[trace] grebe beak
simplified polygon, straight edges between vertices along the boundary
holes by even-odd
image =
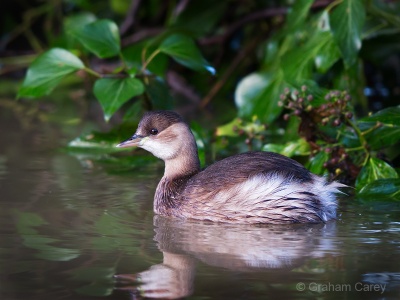
[[[122,142],[117,145],[116,146],[116,147],[123,148],[138,146],[140,145],[140,143],[145,137],[140,135],[134,134],[132,137]]]

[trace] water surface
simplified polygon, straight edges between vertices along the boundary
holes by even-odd
[[[152,211],[152,200],[155,187],[163,171],[161,162],[129,168],[83,155],[72,155],[58,149],[74,132],[62,133],[51,126],[25,126],[11,113],[3,110],[0,114],[0,299],[134,299],[144,297],[164,298],[225,299],[400,299],[400,206],[382,199],[367,203],[359,200],[342,199],[338,221],[315,225],[267,226],[226,225],[173,220],[155,216]]]

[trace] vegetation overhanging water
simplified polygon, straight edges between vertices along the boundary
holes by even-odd
[[[318,1],[309,0],[276,2],[254,1],[104,1],[97,2],[56,0],[44,1],[13,2],[0,12],[3,28],[0,46],[0,76],[22,79],[17,92],[14,82],[0,80],[0,259],[0,299],[86,299],[90,298],[133,299],[142,297],[230,299],[234,298],[329,299],[398,299],[400,287],[399,244],[399,150],[400,130],[398,41],[400,4],[395,1],[361,0]],[[301,226],[236,226],[168,220],[152,214],[153,192],[162,171],[162,163],[142,152],[118,152],[113,145],[132,134],[142,113],[150,109],[174,109],[184,113],[193,129],[203,166],[228,155],[253,149],[278,152],[299,160],[314,173],[326,175],[354,186],[354,195],[342,199],[337,221],[325,224]]]

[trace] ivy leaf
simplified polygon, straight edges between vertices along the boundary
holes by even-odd
[[[391,198],[395,200],[400,200],[400,178],[388,178],[386,179],[379,179],[372,182],[363,187],[359,192],[357,196],[361,198],[370,198],[374,200],[381,199],[385,196]]]
[[[307,165],[307,167],[310,171],[311,172],[315,174],[322,175],[327,171],[325,167],[324,169],[324,164],[329,158],[329,154],[324,151],[320,151],[320,152],[310,159]]]
[[[376,122],[378,121],[384,124],[389,125],[393,125],[400,124],[400,106],[395,106],[397,107],[392,107],[386,108],[380,111],[379,111],[371,116],[366,117],[360,120],[362,122]]]
[[[118,28],[116,24],[112,21],[105,19],[90,23],[86,25],[80,30],[74,30],[69,32],[74,36],[81,42],[83,46],[100,58],[106,58],[115,56],[119,54],[120,50],[120,40]]]
[[[263,122],[270,123],[279,116],[283,108],[278,106],[278,99],[285,86],[282,72],[278,71],[274,74],[270,73],[254,73],[247,76],[243,79],[241,81],[238,85],[235,92],[235,103],[239,110],[239,117],[250,118],[256,116]]]
[[[253,114],[254,109],[253,108],[256,97],[269,85],[271,81],[271,77],[269,74],[257,73],[252,73],[241,80],[237,86],[235,93],[235,101],[236,105],[239,109],[239,117],[247,117],[251,118]]]
[[[300,138],[300,139],[293,141],[288,142],[285,144],[267,144],[263,146],[262,151],[267,151],[279,153],[288,157],[309,155],[308,154],[310,153],[310,149],[309,145],[304,139]]]
[[[89,12],[81,12],[83,13],[78,13],[64,18],[64,27],[65,31],[71,34],[81,30],[85,26],[96,21],[96,16],[93,14]]]
[[[370,183],[376,180],[386,178],[398,178],[398,175],[395,169],[385,162],[377,158],[371,157],[368,161],[366,165],[362,168],[357,178],[356,183],[356,188],[359,192],[365,186]]]
[[[63,24],[64,30],[67,34],[67,38],[68,48],[71,48],[70,49],[75,47],[79,40],[77,40],[76,35],[73,34],[74,32],[82,30],[82,28],[86,25],[95,21],[96,21],[96,17],[94,14],[87,12],[82,12],[76,14],[70,15],[64,18],[64,20]]]
[[[359,120],[358,124],[361,130],[365,131],[374,127],[378,121],[383,125],[382,126],[373,130],[365,135],[366,140],[372,149],[381,149],[388,146],[394,145],[400,141],[400,107],[399,106],[395,107],[390,107],[382,110],[378,112],[371,116]]]
[[[64,49],[58,48],[53,48],[36,58],[34,62],[30,66],[24,81],[18,93],[18,98],[23,97],[40,97],[49,94],[60,82],[67,75],[76,71],[84,68],[84,65],[80,59],[70,52]]]
[[[216,72],[214,68],[206,61],[192,39],[186,35],[180,34],[174,34],[169,36],[163,41],[159,47],[159,51],[168,55],[172,57],[174,60],[183,65],[194,70],[201,71],[205,70],[209,72],[214,75]]]
[[[147,60],[151,54],[158,49],[153,45],[147,45],[147,41],[143,41],[123,48],[121,52],[124,60],[126,64],[134,69],[140,70],[142,66],[142,58],[143,60],[142,54],[144,48],[147,47],[147,51],[145,51],[145,55],[144,59]],[[168,65],[168,56],[164,54],[160,53],[154,57],[146,67],[147,70],[156,75],[161,77],[165,76]]]
[[[286,80],[293,84],[300,82],[305,79],[310,79],[314,65],[318,71],[324,73],[339,59],[340,55],[338,48],[335,43],[332,35],[326,25],[329,17],[327,13],[323,13],[318,19],[316,23],[316,27],[307,42],[298,48],[293,49],[287,52],[282,58],[282,62],[281,64]]]
[[[322,43],[321,44],[318,52],[313,59],[314,59],[314,63],[317,71],[323,74],[327,72],[340,57],[340,53],[338,48],[333,39],[333,38],[329,37]]]
[[[362,0],[343,0],[343,2],[336,7],[330,16],[330,25],[333,36],[340,50],[346,66],[348,67],[356,63],[358,52],[361,47],[361,33],[366,17],[365,7]]]
[[[144,91],[144,85],[140,80],[133,78],[115,79],[117,78],[103,78],[96,81],[93,90],[96,97],[99,101],[102,107],[104,112],[105,120],[108,121],[115,112],[126,102],[133,97],[142,94]]]
[[[235,128],[239,127],[242,123],[241,119],[237,118],[235,118],[228,123],[217,127],[216,132],[215,131],[216,136],[220,136],[235,137],[237,136],[237,131],[236,133]]]
[[[287,17],[287,22],[286,26],[288,31],[296,30],[305,20],[311,6],[314,1],[312,0],[298,0],[293,3],[295,4],[289,9],[289,11]]]

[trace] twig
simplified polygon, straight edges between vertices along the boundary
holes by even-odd
[[[159,27],[154,27],[156,28],[145,28],[123,39],[122,40],[121,42],[122,46],[126,46],[137,43],[138,42],[149,37],[151,37],[155,36],[159,34],[163,31],[163,28]]]
[[[88,73],[96,77],[101,78],[103,77],[103,75],[87,67],[84,67],[84,70]]]
[[[239,29],[248,23],[278,15],[286,14],[289,8],[286,7],[279,8],[271,8],[264,10],[255,12],[248,15],[229,26],[225,33],[219,36],[215,36],[210,38],[206,38],[200,41],[200,44],[205,45],[216,43],[223,41],[227,39],[232,35]]]
[[[190,0],[182,0],[176,5],[175,9],[173,13],[174,17],[176,17],[182,13],[184,11]]]
[[[185,78],[178,74],[177,72],[171,70],[167,72],[167,77],[166,75],[168,85],[175,91],[180,94],[184,96],[187,99],[191,101],[196,104],[196,105],[200,103],[201,99],[200,97],[191,86],[189,86]]]
[[[132,0],[132,2],[129,10],[125,18],[120,27],[120,32],[121,36],[125,34],[128,30],[134,23],[136,14],[141,3],[141,0]]]
[[[236,22],[229,26],[223,34],[209,37],[206,37],[199,40],[199,45],[207,45],[219,43],[223,43],[233,34],[239,29],[248,23],[278,15],[286,14],[288,10],[285,6],[280,8],[269,8],[261,11],[255,12],[243,17],[242,19]],[[127,37],[122,40],[122,45],[125,46],[136,43],[146,38],[156,36],[165,30],[161,27],[155,27],[153,28],[144,28]],[[332,0],[321,0],[315,2],[312,6],[312,8],[318,8],[327,6],[333,2]],[[182,5],[186,3],[182,0]]]
[[[145,53],[142,54],[142,64],[141,73],[144,73],[148,65],[161,51],[160,49],[156,49],[145,61]]]
[[[257,21],[263,19],[269,18],[274,16],[287,14],[289,8],[285,7],[279,7],[277,8],[270,8],[252,13],[245,16],[241,19],[234,23],[229,26],[223,34],[215,36],[204,38],[198,42],[202,45],[208,45],[218,43],[223,43],[238,30],[245,25],[251,22]],[[325,7],[329,5],[335,1],[329,0],[320,0],[322,1],[317,1],[313,4],[312,4],[311,8],[316,8]]]
[[[228,79],[235,70],[237,68],[244,58],[246,58],[250,52],[252,52],[257,45],[259,41],[259,38],[255,38],[257,39],[254,39],[241,51],[239,53],[235,58],[231,65],[230,65],[226,71],[222,76],[220,80],[216,82],[216,83],[211,89],[207,95],[203,98],[200,104],[200,108],[205,108],[208,104],[216,95],[224,85]]]

